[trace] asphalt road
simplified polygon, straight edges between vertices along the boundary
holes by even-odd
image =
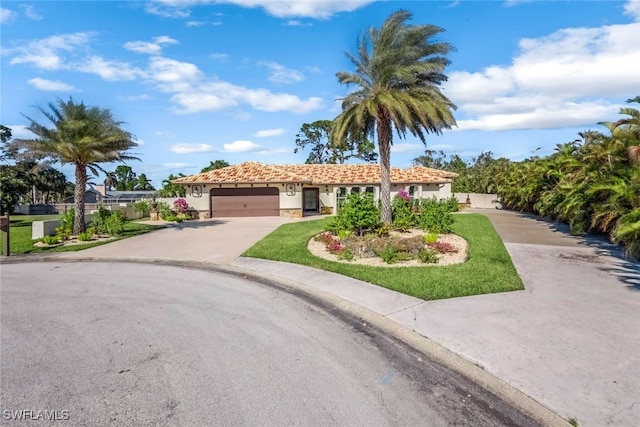
[[[170,425],[193,426],[216,425],[341,425],[376,426],[380,425],[445,426],[457,425],[490,426],[514,425],[531,426],[535,423],[479,387],[372,328],[336,310],[236,276],[209,271],[157,265],[99,262],[2,264],[0,291],[0,388],[0,424],[13,424],[11,417],[44,418],[54,416],[61,420],[54,425],[121,426]]]

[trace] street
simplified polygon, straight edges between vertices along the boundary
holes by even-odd
[[[3,424],[19,417],[41,420],[48,416],[59,416],[57,425],[109,425],[130,426],[155,425],[472,425],[476,426],[535,425],[534,422],[463,377],[427,360],[422,355],[354,319],[336,313],[265,285],[222,273],[162,265],[98,262],[44,262],[1,265],[1,415]]]

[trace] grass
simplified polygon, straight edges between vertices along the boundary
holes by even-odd
[[[455,214],[454,233],[466,239],[469,245],[467,262],[461,264],[438,267],[434,266],[394,268],[374,267],[333,262],[313,256],[307,249],[308,240],[313,236],[323,231],[329,219],[284,224],[245,252],[242,256],[294,263],[330,271],[387,288],[426,300],[431,300],[518,290],[523,290],[523,285],[501,240],[487,217],[479,214]]]
[[[127,222],[124,226],[124,232],[114,240],[99,242],[88,242],[85,244],[81,244],[69,246],[59,246],[47,248],[43,248],[32,246],[36,241],[32,240],[32,222],[42,220],[58,219],[62,215],[18,215],[10,217],[10,247],[11,255],[16,255],[34,253],[43,253],[64,252],[77,251],[97,246],[118,240],[149,232],[164,226],[147,225],[134,222]],[[0,237],[0,246],[2,243],[2,237]]]

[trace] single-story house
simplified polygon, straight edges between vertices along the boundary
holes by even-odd
[[[187,186],[186,199],[190,207],[198,211],[200,218],[251,216],[276,216],[299,217],[311,214],[334,214],[340,200],[353,192],[370,192],[379,199],[380,187],[380,166],[376,164],[321,164],[269,165],[252,161],[177,179],[172,182]],[[435,197],[439,199],[451,197],[451,181],[458,174],[424,167],[415,166],[405,169],[391,167],[391,195],[402,190],[408,192],[411,197],[418,198]]]

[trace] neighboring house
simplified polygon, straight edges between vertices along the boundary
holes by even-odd
[[[187,186],[186,199],[190,207],[198,211],[201,218],[251,216],[277,216],[300,217],[311,214],[334,214],[339,201],[352,192],[372,192],[377,199],[380,192],[380,166],[375,164],[314,164],[292,165],[267,165],[253,161],[176,179],[174,183]],[[451,197],[451,182],[456,173],[416,166],[406,169],[391,167],[391,195],[403,190],[416,198],[435,197],[439,199]]]
[[[102,202],[104,200],[104,196],[100,192],[93,189],[86,189],[84,198],[84,202],[89,204]],[[75,196],[69,196],[63,199],[62,199],[60,203],[65,204],[73,204],[75,200]]]
[[[153,198],[157,191],[120,191],[106,190],[104,185],[96,185],[96,189],[87,189],[85,193],[85,203],[103,203],[107,204],[122,203],[131,203],[145,198],[149,199]],[[60,202],[66,204],[74,203],[74,196],[70,196],[64,199]]]

